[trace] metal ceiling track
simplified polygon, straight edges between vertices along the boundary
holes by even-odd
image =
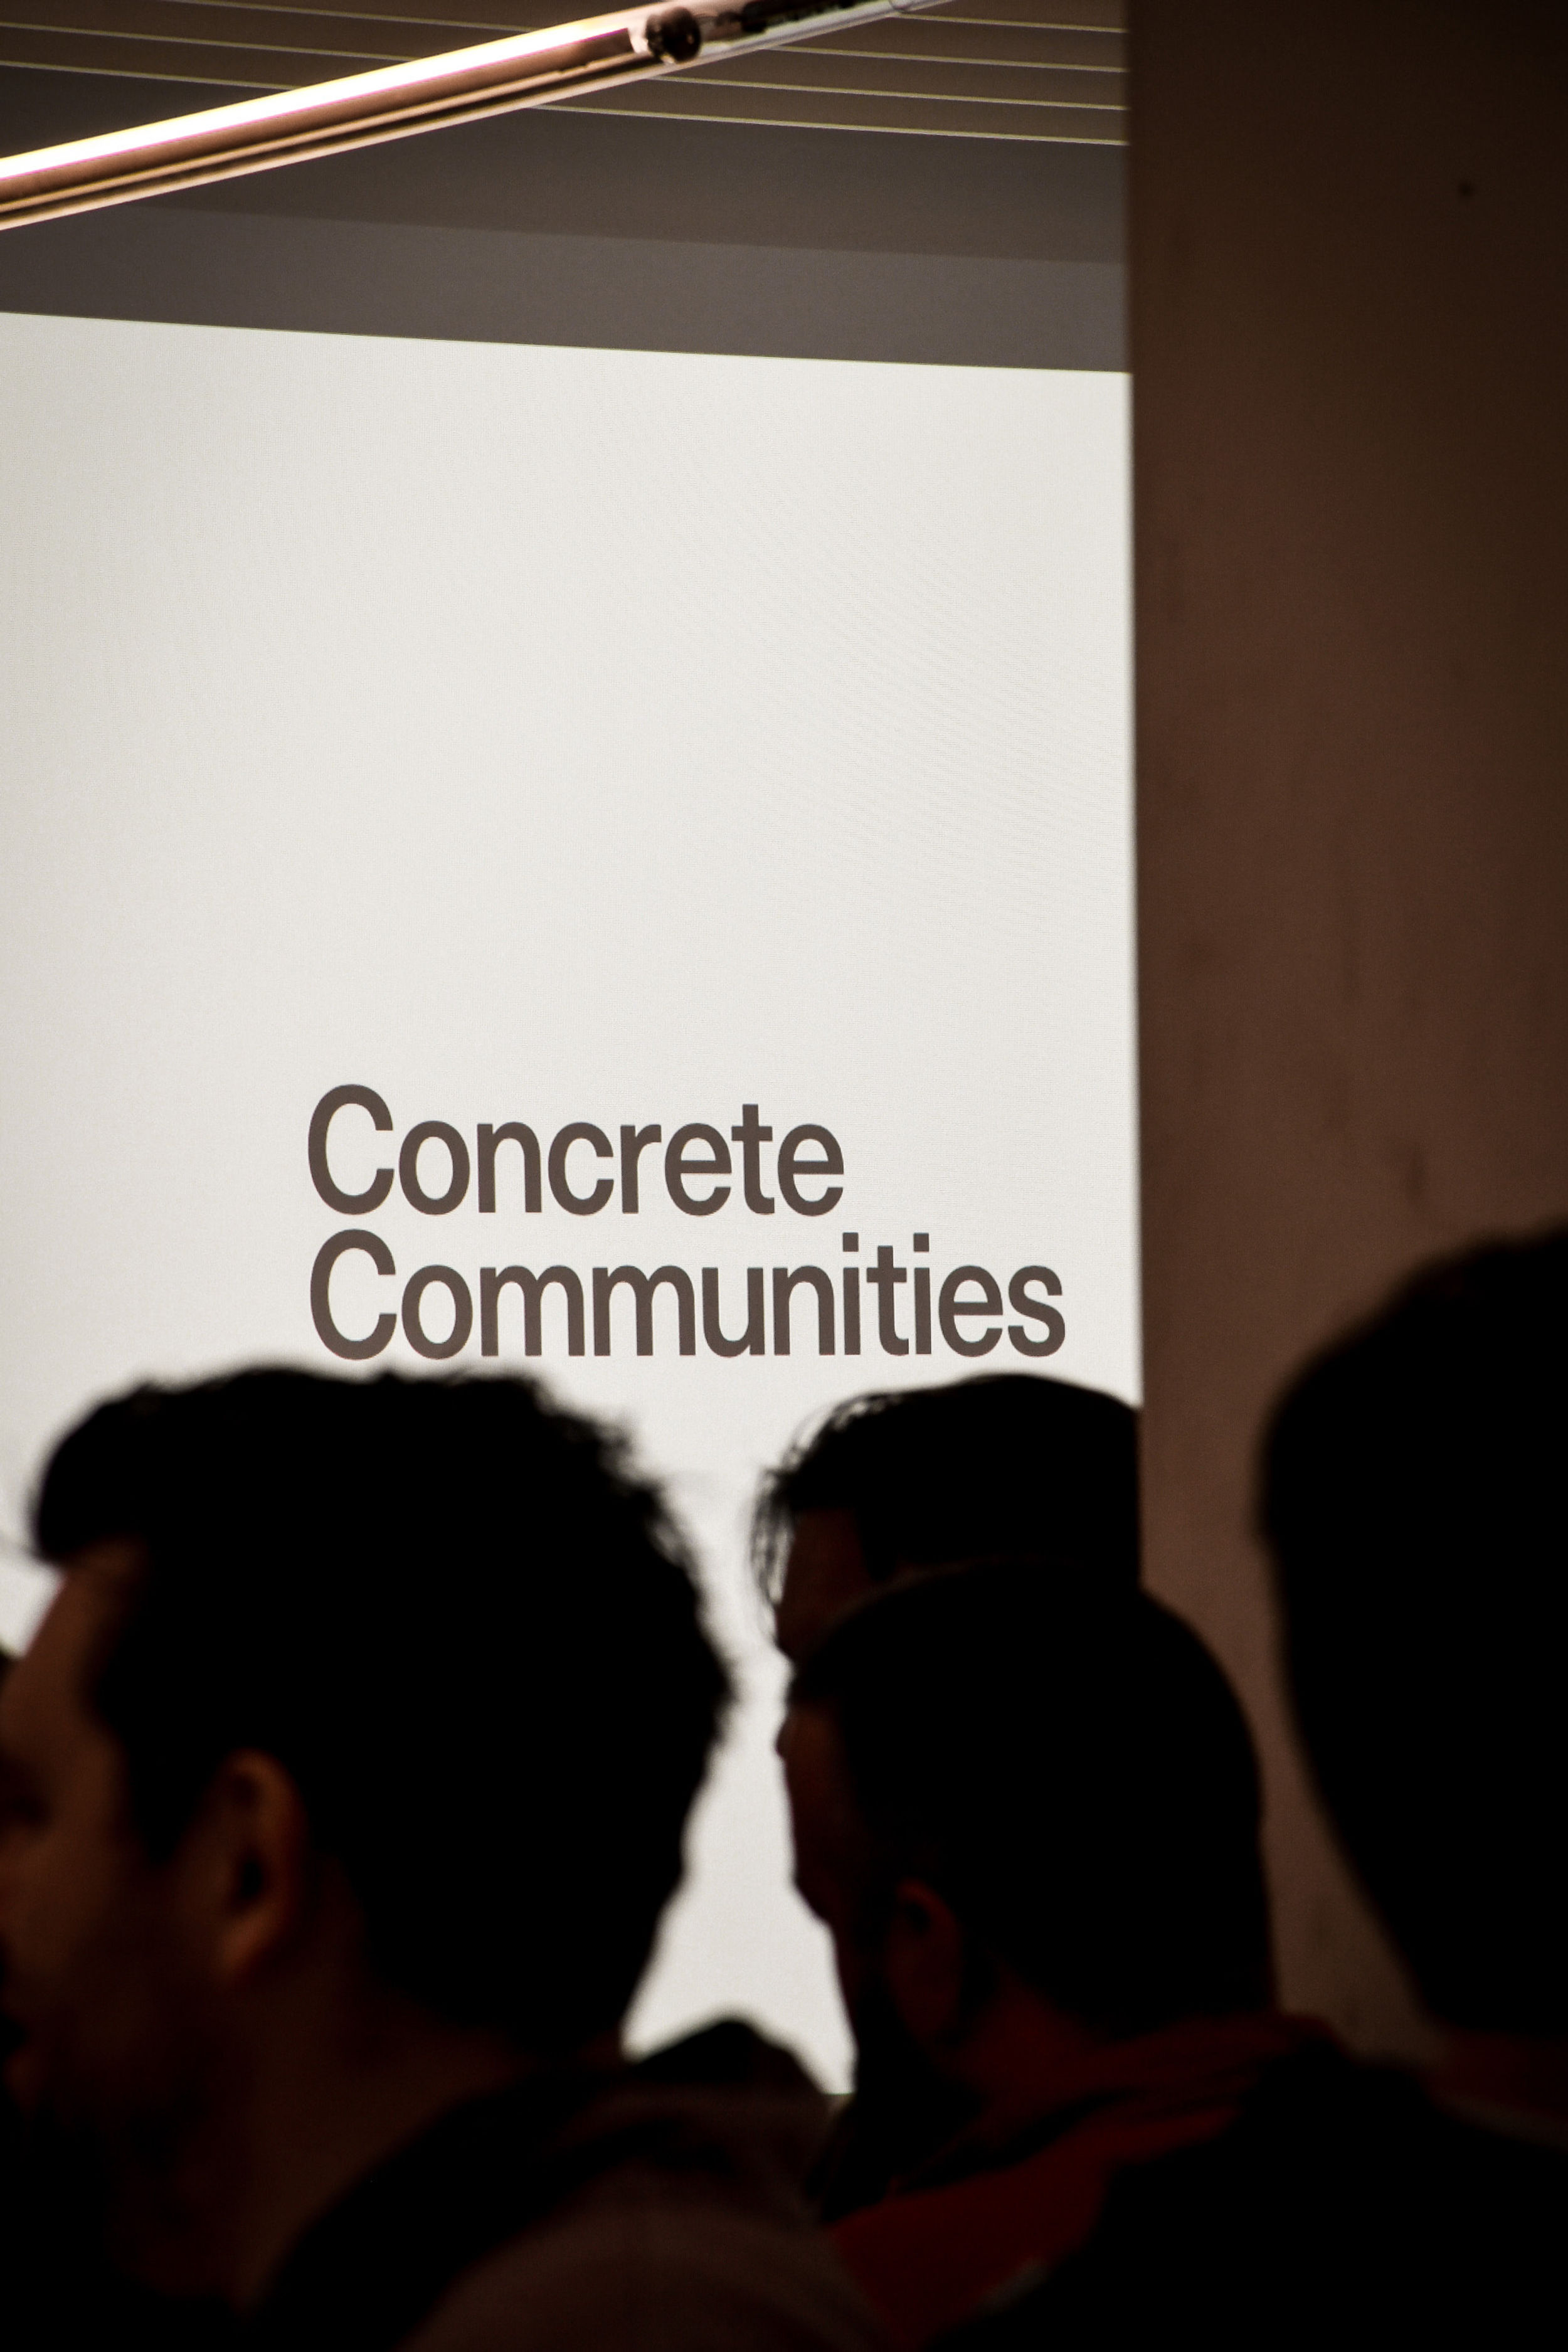
[[[688,5],[641,6],[0,160],[0,229],[74,214],[340,152],[345,150],[676,72],[825,31],[915,13],[927,0],[702,0]]]

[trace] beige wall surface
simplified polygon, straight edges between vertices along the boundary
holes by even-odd
[[[1148,1505],[1152,1581],[1202,1625],[1247,1693],[1266,1753],[1279,1942],[1286,1997],[1329,2013],[1363,2046],[1418,2047],[1419,2027],[1398,1973],[1335,1858],[1292,1757],[1278,1691],[1265,1569],[1249,1530],[1257,1431],[1291,1365],[1415,1263],[1479,1235],[1531,1229],[1568,1210],[1568,8],[1479,0],[1142,0],[1134,9],[1131,215]]]

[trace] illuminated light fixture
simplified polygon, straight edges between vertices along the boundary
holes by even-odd
[[[344,150],[571,97],[841,26],[912,11],[931,0],[689,0],[689,5],[643,6],[0,160],[0,228],[51,218],[339,152]]]

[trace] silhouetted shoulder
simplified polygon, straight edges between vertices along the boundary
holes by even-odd
[[[821,2127],[821,2095],[797,2068],[785,2079],[763,2043],[749,2051],[731,2033],[661,2055],[649,2072],[544,2074],[449,2111],[356,2185],[295,2244],[250,2324],[253,2352],[867,2352],[875,2338],[871,2322],[830,2246],[811,2224],[797,2184]],[[721,2079],[742,2060],[753,2079]]]
[[[585,2198],[577,2209],[504,2247],[463,2278],[405,2348],[407,2352],[864,2352],[877,2340],[871,2320],[824,2242],[805,2231],[786,2231],[762,2216],[688,2204],[681,2210],[623,2185],[619,2194]]]
[[[1392,2070],[1360,2065],[1330,2046],[1312,2047],[1272,2068],[1237,2125],[1215,2142],[1142,2167],[1121,2179],[1090,2242],[1047,2278],[1021,2279],[982,2317],[942,2341],[950,2352],[1029,2352],[1192,2332],[1208,2343],[1314,2346],[1384,2334],[1388,2343],[1453,2339],[1460,2329],[1479,2344],[1526,2345],[1561,2342],[1564,2315],[1563,2249],[1568,2233],[1568,2155],[1472,2126],[1436,2107],[1410,2078]]]
[[[800,2100],[795,2090],[633,2080],[595,2105],[561,2136],[554,2153],[568,2191],[543,2214],[463,2273],[406,2343],[406,2352],[605,2352],[615,2346],[659,2352],[869,2352],[877,2334],[859,2297],[825,2239],[808,2224],[795,2184],[802,2155]]]

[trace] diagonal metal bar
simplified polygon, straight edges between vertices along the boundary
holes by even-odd
[[[342,152],[347,149],[596,91],[877,18],[912,12],[931,0],[689,0],[689,5],[641,6],[0,160],[0,228],[52,218]]]

